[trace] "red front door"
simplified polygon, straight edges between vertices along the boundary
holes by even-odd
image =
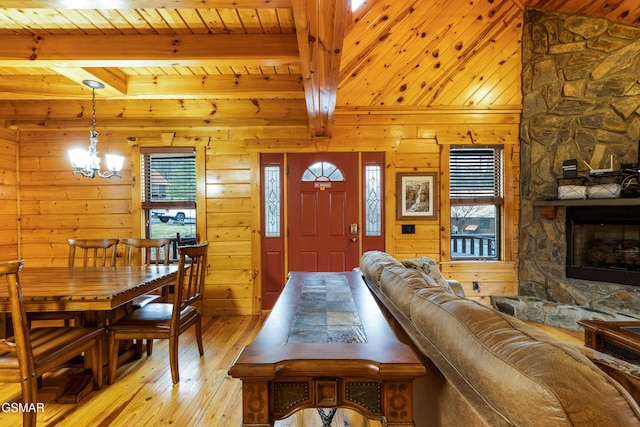
[[[304,153],[289,155],[288,192],[288,217],[289,271],[346,271],[358,266],[359,256],[358,234],[359,230],[358,176],[359,172],[357,153]]]

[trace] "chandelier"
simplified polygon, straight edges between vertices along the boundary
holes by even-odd
[[[123,156],[111,154],[106,154],[105,159],[106,159],[107,171],[103,172],[100,171],[100,164],[101,160],[98,156],[97,150],[98,136],[96,129],[96,112],[95,89],[100,89],[106,87],[102,83],[91,80],[84,80],[82,83],[92,89],[92,129],[90,132],[90,144],[88,150],[80,149],[75,149],[69,150],[69,155],[71,163],[74,168],[73,174],[80,174],[85,177],[93,179],[96,175],[102,178],[110,178],[114,176],[120,177],[119,172],[122,168],[124,160]]]

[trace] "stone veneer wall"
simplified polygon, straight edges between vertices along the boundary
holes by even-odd
[[[609,167],[610,154],[614,154],[614,169],[622,163],[636,163],[638,156],[638,142],[640,134],[640,29],[618,24],[605,20],[527,8],[523,37],[523,115],[521,125],[521,167],[520,278],[519,296],[538,298],[559,305],[579,306],[614,316],[625,314],[640,318],[640,287],[626,286],[565,278],[565,208],[559,206],[555,219],[543,219],[540,206],[534,206],[534,201],[557,198],[557,179],[562,176],[562,161],[569,159],[578,159],[579,176],[586,176],[588,170],[582,161],[588,162],[594,169]],[[583,313],[580,317],[598,317]]]

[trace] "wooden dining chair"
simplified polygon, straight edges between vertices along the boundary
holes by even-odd
[[[70,268],[83,267],[97,267],[116,266],[117,246],[119,239],[68,239],[69,248],[68,265]],[[77,255],[81,255],[82,262],[79,266],[76,262]]]
[[[139,265],[170,265],[170,254],[173,238],[125,238],[121,240],[124,246],[124,266]],[[155,302],[169,302],[169,285],[161,287],[160,294],[154,293],[139,296],[134,299],[131,307],[133,310],[141,308],[150,303]],[[140,358],[142,350],[142,340],[137,340],[136,357]],[[152,353],[152,340],[147,340],[146,352],[149,357]]]
[[[125,248],[124,255],[124,266],[139,265],[170,265],[170,255],[172,238],[123,238],[122,242]],[[165,302],[168,301],[169,287],[166,286],[161,289],[161,295],[143,295],[134,302],[134,308],[140,308],[150,302],[156,302],[160,299]]]
[[[107,327],[108,343],[108,384],[115,382],[118,353],[118,340],[139,340],[144,339],[150,342],[155,339],[169,339],[169,351],[172,380],[175,385],[179,382],[178,355],[178,341],[181,334],[194,325],[199,352],[202,357],[204,353],[202,335],[201,318],[204,283],[206,270],[208,243],[198,245],[178,247],[179,256],[178,269],[173,303],[159,303],[149,304],[133,312],[111,324]]]
[[[29,329],[20,285],[19,274],[24,261],[0,261],[0,276],[5,276],[8,290],[14,336],[0,340],[0,383],[20,383],[22,390],[22,403],[36,408],[38,380],[44,373],[62,365],[69,360],[83,353],[90,358],[93,377],[93,386],[95,390],[102,388],[103,369],[102,346],[104,335],[104,328],[72,327],[50,327]],[[37,411],[23,411],[23,426],[36,426]]]
[[[125,238],[120,241],[124,244],[125,249],[124,254],[124,266],[135,265],[170,265],[170,254],[172,238]]]
[[[117,247],[118,239],[68,239],[69,248],[68,267],[72,268],[83,267],[97,267],[116,266]],[[73,320],[75,325],[81,325],[83,321],[81,312],[63,311],[59,312],[52,312],[28,313],[29,326],[33,321],[52,320],[63,320],[65,326],[69,326]]]

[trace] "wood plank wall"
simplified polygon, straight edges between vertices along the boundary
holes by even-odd
[[[134,176],[137,172],[131,160],[142,146],[191,145],[202,147],[203,157],[200,195],[198,232],[201,239],[210,241],[210,270],[206,282],[205,311],[209,314],[255,314],[260,312],[260,243],[259,152],[358,151],[384,151],[386,158],[386,207],[387,251],[398,259],[427,255],[441,263],[445,276],[461,280],[468,296],[487,303],[490,294],[514,294],[517,288],[517,252],[519,152],[518,147],[519,112],[494,112],[490,113],[448,112],[444,113],[345,113],[336,117],[333,138],[309,140],[308,129],[279,127],[196,130],[168,134],[141,130],[124,133],[100,133],[100,153],[117,152],[129,156],[122,178],[86,180],[71,174],[66,152],[74,144],[87,145],[87,132],[62,132],[50,130],[28,130],[20,132],[17,155],[10,131],[2,134],[0,160],[9,163],[17,156],[21,182],[19,202],[8,203],[17,213],[8,222],[8,241],[13,233],[19,236],[18,242],[3,250],[3,259],[13,258],[18,249],[29,265],[56,266],[66,265],[68,238],[126,237],[139,235],[142,229]],[[505,144],[510,154],[508,190],[505,231],[507,252],[503,262],[450,263],[448,251],[449,222],[447,194],[448,181],[444,154],[451,143]],[[415,235],[401,235],[402,222],[395,219],[395,175],[402,171],[437,172],[439,180],[440,210],[437,220],[417,221]],[[5,180],[11,188],[17,181],[14,175],[5,173]],[[472,281],[480,281],[480,292],[472,291]],[[3,187],[1,198],[15,198]]]
[[[20,173],[21,231],[20,237],[21,255],[25,260],[25,268],[29,266],[66,266],[68,254],[67,238],[118,238],[131,237],[133,232],[132,189],[131,163],[126,161],[122,172],[123,178],[113,178],[109,180],[98,178],[91,180],[72,174],[66,151],[74,147],[88,147],[88,132],[22,131],[20,135],[19,166]],[[125,136],[100,134],[99,153],[115,152],[128,154],[130,149]]]
[[[10,260],[18,258],[18,212],[19,208],[18,191],[18,171],[16,166],[17,150],[17,134],[14,130],[0,128],[0,202],[2,205],[0,212],[0,260]]]

